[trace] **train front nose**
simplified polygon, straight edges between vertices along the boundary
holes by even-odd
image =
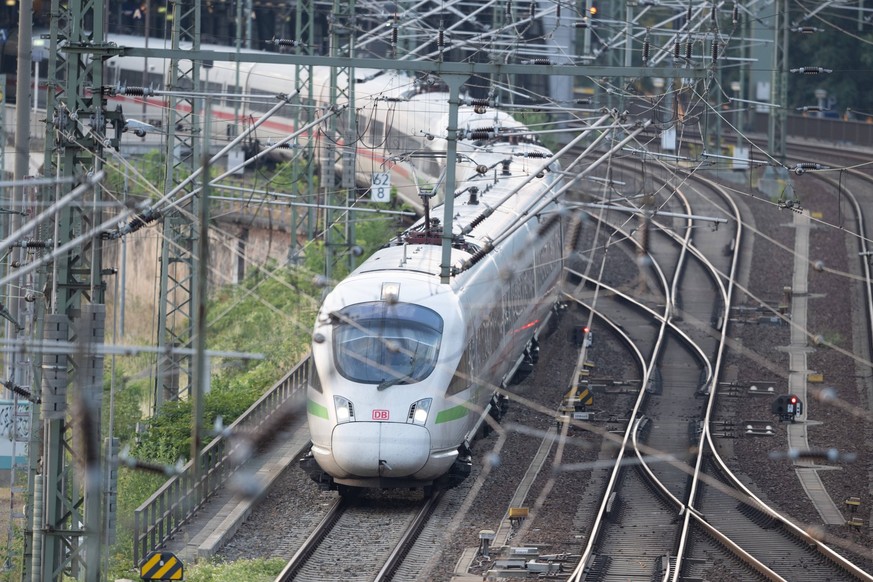
[[[413,475],[424,467],[428,459],[430,451],[430,436],[428,430],[421,426],[400,423],[380,422],[356,422],[338,425],[333,432],[332,441],[332,449],[335,462],[343,470],[352,475],[363,477],[401,478]]]

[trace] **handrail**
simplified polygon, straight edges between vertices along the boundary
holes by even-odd
[[[164,544],[224,483],[237,467],[229,461],[233,446],[228,446],[227,439],[218,436],[203,448],[199,458],[200,468],[196,482],[194,482],[194,460],[188,461],[181,473],[172,477],[134,511],[134,563],[138,566],[141,560]],[[253,431],[260,426],[292,395],[307,384],[308,380],[310,355],[307,355],[290,371],[228,427],[230,434],[242,430]]]

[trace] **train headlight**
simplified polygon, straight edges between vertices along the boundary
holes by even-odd
[[[417,425],[424,425],[427,420],[432,401],[431,397],[414,402],[411,406],[408,417],[408,420]]]
[[[334,396],[335,410],[338,423],[343,423],[353,421],[355,420],[354,413],[354,407],[351,401],[341,396]]]

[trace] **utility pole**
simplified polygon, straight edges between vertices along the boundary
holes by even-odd
[[[776,4],[777,10],[774,26],[774,64],[772,82],[773,89],[772,96],[772,102],[774,106],[769,115],[768,137],[768,148],[772,156],[784,166],[786,159],[786,137],[785,133],[787,122],[787,86],[788,64],[788,44],[790,29],[788,0],[777,0]]]
[[[313,203],[317,194],[315,164],[315,142],[312,131],[311,136],[305,136],[299,141],[301,148],[301,155],[296,157],[291,167],[291,194],[308,203]],[[298,0],[296,7],[295,35],[291,42],[296,55],[315,55],[315,19],[316,13],[315,0]],[[303,127],[316,118],[311,106],[314,102],[314,92],[312,83],[313,69],[312,65],[295,64],[297,94],[292,101],[297,127]],[[303,251],[298,242],[298,233],[304,232],[307,240],[313,240],[317,221],[315,204],[299,212],[296,206],[291,206],[290,240],[288,262],[293,265],[303,262]]]
[[[42,426],[41,473],[34,478],[31,546],[26,549],[22,579],[30,581],[58,581],[66,575],[88,582],[100,581],[103,523],[101,428],[103,359],[93,345],[102,342],[105,315],[102,252],[99,233],[56,258],[52,267],[50,296],[46,297],[45,340],[62,342],[75,341],[79,347],[74,353],[43,354],[40,389]],[[99,172],[104,147],[117,148],[122,124],[120,112],[107,113],[103,79],[103,63],[117,51],[106,43],[104,4],[80,0],[52,0],[48,81],[45,170],[46,176],[72,178],[77,182]],[[75,202],[58,211],[53,238],[57,248],[78,238],[100,224],[103,200],[100,187],[95,186],[87,200]],[[43,188],[40,204],[47,207],[61,194],[56,188]],[[114,136],[107,135],[108,121],[116,128]],[[29,102],[25,100],[18,104],[19,110]],[[58,51],[63,40],[66,50]]]
[[[776,0],[771,8],[775,11],[772,30],[773,46],[772,90],[770,94],[771,105],[768,116],[768,152],[780,164],[776,166],[769,165],[765,169],[758,187],[768,195],[784,200],[794,200],[794,191],[789,172],[785,167],[786,153],[788,59],[788,37],[790,33],[790,25],[788,0]]]
[[[192,304],[197,257],[195,253],[197,233],[193,218],[199,215],[200,194],[191,194],[182,205],[163,219],[157,346],[164,348],[182,347],[190,349],[194,336]],[[167,132],[165,155],[165,191],[169,192],[183,177],[191,174],[201,158],[201,99],[177,93],[169,96]],[[159,410],[164,401],[178,399],[181,394],[190,394],[192,373],[191,357],[187,355],[172,355],[168,352],[158,356],[155,385],[155,413]],[[195,51],[200,49],[201,0],[181,0],[173,3],[172,36],[172,48],[177,51],[184,45]],[[168,91],[199,93],[201,60],[186,61],[177,55],[170,59]],[[197,188],[201,180],[209,180],[202,176],[187,185],[178,196],[183,197]]]
[[[15,146],[13,177],[17,185],[11,189],[12,195],[9,200],[9,213],[4,216],[5,236],[9,236],[19,228],[21,223],[20,214],[24,207],[25,189],[21,183],[29,172],[29,153],[31,137],[30,116],[31,67],[32,43],[32,0],[23,0],[19,5],[19,23],[16,95],[16,102],[26,106],[16,106],[14,142]],[[26,485],[24,520],[24,540],[25,566],[29,565],[27,559],[32,555],[33,527],[32,520],[33,487],[40,456],[42,452],[39,425],[40,419],[38,406],[32,403],[30,409],[30,431],[28,446],[28,462],[26,470]],[[33,384],[33,378],[24,381],[22,364],[15,353],[6,355],[4,375],[14,385]],[[19,319],[20,291],[17,285],[10,283],[4,291],[3,296],[11,320]],[[6,258],[6,274],[13,274],[15,262],[19,260],[20,249],[13,248]],[[6,338],[19,338],[19,331],[10,320],[5,323]],[[14,498],[17,483],[13,479],[10,489]],[[5,151],[6,137],[5,132],[0,146]],[[14,397],[13,412],[17,412],[18,400]],[[6,92],[5,75],[0,91]],[[14,457],[11,464],[16,465],[18,460]],[[5,103],[0,103],[0,107],[5,110]]]
[[[344,117],[332,116],[329,121],[323,148],[321,168],[321,188],[327,207],[324,212],[325,278],[330,282],[334,274],[334,267],[344,254],[346,258],[349,272],[353,267],[354,259],[350,249],[354,242],[354,227],[347,210],[331,210],[335,207],[347,207],[355,192],[355,176],[356,164],[355,157],[356,127],[354,79],[355,69],[351,66],[331,67],[330,82],[330,103],[335,105],[348,103]],[[355,0],[334,0],[329,20],[330,49],[331,57],[347,57],[353,60],[356,34],[355,23]],[[335,180],[337,161],[342,168],[341,183],[338,188]]]

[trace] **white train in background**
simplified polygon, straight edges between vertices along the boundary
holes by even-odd
[[[448,113],[448,99],[434,79],[421,80],[403,73],[355,68],[354,101],[355,122],[353,131],[343,130],[347,137],[336,145],[347,152],[355,149],[356,183],[368,186],[374,174],[391,172],[391,183],[400,198],[419,212],[423,210],[420,195],[422,189],[434,189],[446,161],[433,154],[445,150],[445,131]],[[312,98],[302,79],[298,81],[295,65],[240,63],[215,62],[208,68],[201,66],[201,89],[211,95],[211,126],[214,140],[225,141],[252,124],[277,104],[277,95],[294,96],[279,111],[260,125],[249,143],[263,147],[287,137],[296,130],[301,106],[307,110],[308,119],[314,119],[331,109],[331,75],[328,67],[315,67],[312,72]],[[154,91],[166,91],[168,60],[127,56],[119,56],[106,60],[105,84],[119,88],[144,87]],[[140,137],[166,128],[169,99],[166,95],[126,96],[120,91],[109,103],[121,105],[127,121],[126,130]],[[469,118],[459,126],[462,137],[495,128],[515,134],[515,139],[524,140],[523,127],[506,114],[492,109],[489,113]],[[334,138],[319,130],[303,133],[291,146],[315,139],[317,153]],[[112,35],[109,40],[119,46],[144,47],[144,38]],[[345,111],[336,122],[338,127],[347,128],[348,122]],[[202,50],[229,51],[228,47],[201,45]],[[161,47],[163,42],[152,39],[149,47]],[[181,91],[191,91],[193,87],[175,87]],[[341,100],[335,104],[341,107],[350,105]],[[339,86],[348,85],[341,76]]]
[[[498,419],[505,405],[496,388],[507,384],[523,360],[536,360],[538,335],[555,311],[563,264],[565,226],[559,194],[563,181],[561,169],[546,147],[498,137],[460,142],[453,213],[450,283],[441,283],[441,242],[443,207],[437,207],[361,265],[327,295],[317,315],[313,333],[311,385],[306,396],[312,447],[301,464],[321,486],[351,492],[356,488],[435,487],[456,485],[471,472],[471,443],[489,414]],[[491,124],[493,112],[463,108],[459,118],[471,126]],[[519,124],[504,117],[512,131],[492,128],[493,135],[515,135]]]

